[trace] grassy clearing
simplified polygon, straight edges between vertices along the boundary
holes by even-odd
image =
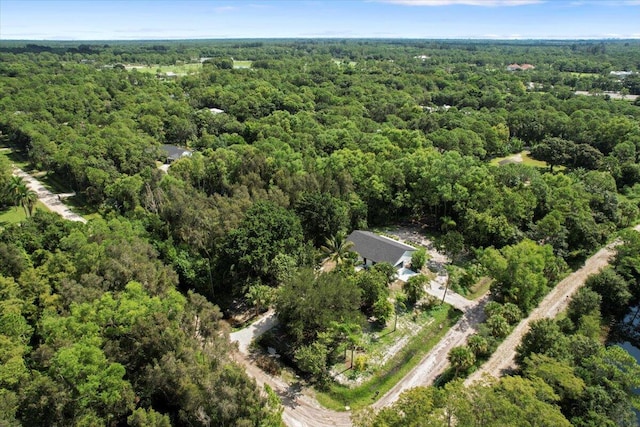
[[[548,164],[543,161],[537,160],[532,157],[531,156],[529,151],[522,151],[522,152],[502,157],[492,159],[489,164],[496,166],[500,166],[500,162],[506,160],[515,158],[520,155],[522,159],[522,164],[538,168],[548,168]],[[557,166],[556,169],[561,170],[562,167]]]
[[[357,63],[354,61],[346,61],[337,59],[333,59],[333,61],[336,65],[340,66],[347,65],[350,67],[355,67]]]
[[[125,67],[129,70],[133,70],[134,69],[138,72],[146,73],[159,74],[173,73],[180,75],[194,74],[198,72],[202,69],[202,64],[198,62],[199,63],[191,63],[171,65],[129,65]]]
[[[570,75],[578,77],[597,77],[601,75],[597,73],[573,72],[568,72]]]
[[[7,158],[9,162],[19,168],[24,170],[28,170],[29,166],[28,159],[19,152],[13,150],[13,149],[6,147],[2,147],[4,148],[0,148],[0,156],[3,156]]]
[[[492,280],[488,277],[483,277],[475,283],[471,288],[466,296],[469,300],[477,300],[483,296],[489,291]]]
[[[344,410],[346,405],[355,410],[371,405],[377,395],[382,395],[389,390],[412,369],[416,366],[425,354],[438,343],[451,326],[455,324],[462,313],[447,305],[443,305],[433,309],[430,313],[433,318],[432,322],[412,338],[405,347],[401,350],[382,368],[375,372],[371,379],[359,386],[351,388],[337,384],[330,385],[328,391],[317,391],[316,396],[317,400],[325,407],[336,410]]]
[[[248,60],[234,60],[233,63],[233,68],[236,69],[242,69],[251,68],[252,66],[252,62],[254,61]]]
[[[547,163],[543,161],[537,160],[531,157],[530,153],[528,151],[524,151],[521,153],[523,161],[523,164],[530,166],[541,168],[548,168],[548,164]],[[557,165],[556,169],[561,169]]]
[[[0,227],[6,225],[18,223],[24,221],[27,217],[22,207],[10,207],[4,210],[0,210]],[[47,211],[48,210],[45,205],[38,201],[34,207],[34,211],[39,210]]]

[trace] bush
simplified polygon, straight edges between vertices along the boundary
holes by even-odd
[[[368,358],[366,355],[362,354],[356,356],[353,363],[353,370],[357,372],[361,372],[365,371],[368,365]]]
[[[425,248],[420,248],[413,253],[411,259],[411,269],[415,272],[419,272],[424,266],[427,260],[427,256]]]
[[[385,324],[394,313],[394,306],[387,298],[383,296],[377,300],[373,307],[373,316],[377,318],[378,323]]]
[[[256,365],[261,369],[267,373],[274,376],[280,375],[282,368],[278,361],[272,357],[265,355],[260,355],[256,360]]]
[[[424,288],[428,281],[427,277],[423,275],[417,275],[409,278],[409,280],[405,283],[403,287],[405,292],[407,296],[407,302],[413,305],[424,296],[426,292]]]

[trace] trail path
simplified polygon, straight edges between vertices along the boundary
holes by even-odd
[[[616,240],[598,251],[585,262],[584,266],[572,273],[556,285],[529,316],[521,321],[501,344],[489,359],[475,372],[467,378],[464,385],[469,385],[487,375],[498,378],[502,375],[511,371],[515,368],[515,361],[516,349],[525,333],[529,330],[529,326],[532,321],[544,318],[555,318],[559,313],[567,308],[572,296],[585,282],[587,277],[598,272],[608,265],[611,257],[615,252],[614,248],[622,242]]]
[[[70,210],[62,201],[63,198],[70,196],[70,194],[55,194],[46,188],[42,183],[32,176],[24,171],[16,167],[13,167],[12,174],[23,178],[28,188],[36,192],[40,201],[50,210],[57,213],[67,220],[87,223],[86,219]]]

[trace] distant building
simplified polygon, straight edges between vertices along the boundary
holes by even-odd
[[[217,108],[208,108],[209,111],[213,114],[220,114],[225,112],[224,110]]]
[[[531,64],[526,63],[520,65],[516,63],[512,64],[511,64],[506,67],[507,71],[524,71],[528,70],[535,69],[535,66]]]
[[[181,158],[186,157],[190,157],[194,152],[186,148],[180,147],[175,145],[163,144],[160,148],[165,158],[165,163],[171,163]]]
[[[633,74],[635,74],[631,71],[611,71],[610,74],[611,75],[619,78],[622,79]]]

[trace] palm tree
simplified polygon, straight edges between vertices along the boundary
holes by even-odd
[[[471,368],[475,362],[475,356],[469,347],[465,346],[459,346],[451,349],[448,356],[448,359],[455,371],[455,377],[457,378],[460,372],[463,372]]]
[[[8,195],[16,207],[20,205],[20,201],[21,199],[20,195],[27,192],[28,188],[22,177],[18,176],[12,176],[10,181],[7,187]]]
[[[34,190],[28,189],[27,191],[21,194],[21,198],[20,203],[23,207],[27,216],[28,217],[32,216],[33,212],[33,208],[38,200],[38,195]]]
[[[351,258],[352,248],[354,247],[354,243],[350,241],[347,241],[347,235],[343,232],[339,232],[331,238],[327,239],[325,245],[321,247],[321,250],[328,256],[330,260],[335,262],[338,265]]]
[[[256,316],[261,312],[264,307],[267,307],[272,304],[275,296],[275,289],[269,286],[260,284],[254,284],[249,287],[248,292],[244,295],[247,299],[254,307]]]

